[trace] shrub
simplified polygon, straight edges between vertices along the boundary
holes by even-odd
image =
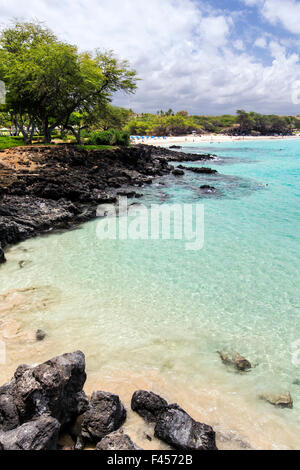
[[[113,145],[128,146],[130,142],[130,137],[129,133],[123,131],[119,131],[112,129],[105,131],[101,132],[97,131],[91,133],[88,138],[87,145]]]

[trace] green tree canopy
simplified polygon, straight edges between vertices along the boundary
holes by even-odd
[[[3,30],[0,36],[0,77],[7,86],[7,102],[10,108],[14,110],[17,117],[19,127],[26,141],[31,141],[34,129],[37,125],[42,128],[45,142],[51,142],[51,134],[55,127],[62,125],[72,127],[71,114],[76,112],[86,116],[96,112],[110,101],[113,94],[119,90],[129,94],[136,90],[136,72],[130,69],[127,61],[119,61],[111,51],[104,53],[98,50],[93,53],[79,53],[77,47],[58,40],[50,30],[38,23],[16,23],[11,27]],[[24,123],[25,118],[30,125],[26,127]]]

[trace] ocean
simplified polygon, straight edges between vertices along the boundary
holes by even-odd
[[[154,180],[153,184],[141,189],[145,197],[135,201],[148,207],[152,204],[202,204],[204,208],[204,244],[201,250],[186,250],[185,240],[103,240],[97,237],[98,220],[91,221],[74,230],[46,235],[26,241],[7,250],[7,263],[0,268],[0,333],[5,343],[6,361],[0,367],[1,383],[8,381],[19,363],[40,362],[58,354],[81,349],[86,355],[88,379],[87,392],[100,388],[119,394],[129,407],[131,393],[138,388],[150,389],[185,408],[197,419],[212,425],[217,430],[219,448],[300,449],[300,275],[299,271],[300,199],[300,140],[239,141],[208,144],[185,144],[182,151],[194,153],[208,151],[217,155],[216,161],[204,163],[219,172],[214,175],[204,175],[186,171],[184,176],[178,177],[171,175]],[[248,373],[239,373],[222,363],[216,351],[237,351],[252,362],[253,368]],[[262,393],[280,394],[288,391],[292,394],[294,409],[277,409],[259,398]],[[141,431],[135,431],[137,419],[131,414],[127,425],[137,442],[149,448],[158,445],[155,440],[146,442]],[[35,342],[34,332],[42,328],[48,335],[43,342]],[[202,185],[212,185],[215,192],[204,192],[198,188]],[[194,162],[190,166],[204,166]]]

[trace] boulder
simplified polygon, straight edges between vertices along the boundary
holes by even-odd
[[[179,169],[174,169],[172,172],[173,175],[176,176],[181,176],[185,174],[183,170]]]
[[[88,405],[88,400],[82,389],[86,379],[84,354],[79,351],[56,357],[44,363],[34,367],[25,365],[19,366],[12,381],[0,389],[4,392],[0,395],[5,395],[0,402],[0,416],[8,413],[7,403],[9,403],[10,423],[16,422],[18,416],[20,424],[31,420],[45,414],[49,415],[55,418],[62,424],[68,424],[87,409]],[[13,402],[15,407],[10,406]]]
[[[120,430],[114,432],[106,436],[97,444],[96,449],[97,450],[115,451],[116,450],[126,451],[133,450],[143,450],[137,446],[130,438],[127,434],[124,434],[124,432],[121,428]]]
[[[49,416],[41,416],[41,417],[26,423],[12,430],[5,432],[0,432],[0,450],[56,450],[58,441],[60,426],[59,422],[56,419]]]
[[[260,399],[261,399],[273,405],[274,406],[281,408],[287,408],[292,409],[293,407],[293,400],[290,393],[289,392],[277,395],[269,394],[264,394],[260,395]]]
[[[95,391],[92,395],[88,410],[83,414],[81,435],[85,440],[98,443],[97,442],[107,435],[118,429],[124,422],[126,418],[126,411],[119,397],[113,394],[100,391]]]
[[[131,402],[131,406],[132,410],[136,412],[143,418],[148,422],[156,422],[161,412],[165,410],[168,405],[167,401],[158,395],[151,392],[140,390],[133,394]]]
[[[163,411],[159,415],[155,428],[155,437],[159,438],[176,449],[182,451],[209,450],[217,450],[215,437],[215,433],[212,427],[196,421],[188,415],[185,411],[175,404],[176,405],[170,405]]]
[[[238,353],[229,353],[222,351],[218,351],[218,353],[222,361],[225,365],[233,366],[234,367],[239,371],[243,371],[243,372],[247,371],[252,368],[251,364],[246,358],[242,356]]]
[[[12,392],[12,387],[8,384],[0,387],[0,431],[9,431],[18,427],[20,423],[19,418],[18,411],[14,399]]]

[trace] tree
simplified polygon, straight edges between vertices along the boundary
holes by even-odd
[[[35,126],[42,126],[45,144],[50,142],[52,133],[55,128],[62,125],[76,132],[75,127],[79,125],[73,113],[78,113],[85,118],[110,101],[113,94],[118,91],[133,93],[136,88],[136,72],[130,69],[127,61],[119,61],[111,51],[103,53],[98,50],[93,54],[89,53],[79,54],[76,46],[59,41],[52,32],[38,23],[16,23],[13,27],[3,30],[0,37],[0,78],[5,82],[7,89],[7,101],[10,107],[15,110],[18,117],[18,124],[27,142],[31,140]],[[24,116],[29,117],[29,128],[24,125]],[[76,133],[80,142],[80,134]]]

